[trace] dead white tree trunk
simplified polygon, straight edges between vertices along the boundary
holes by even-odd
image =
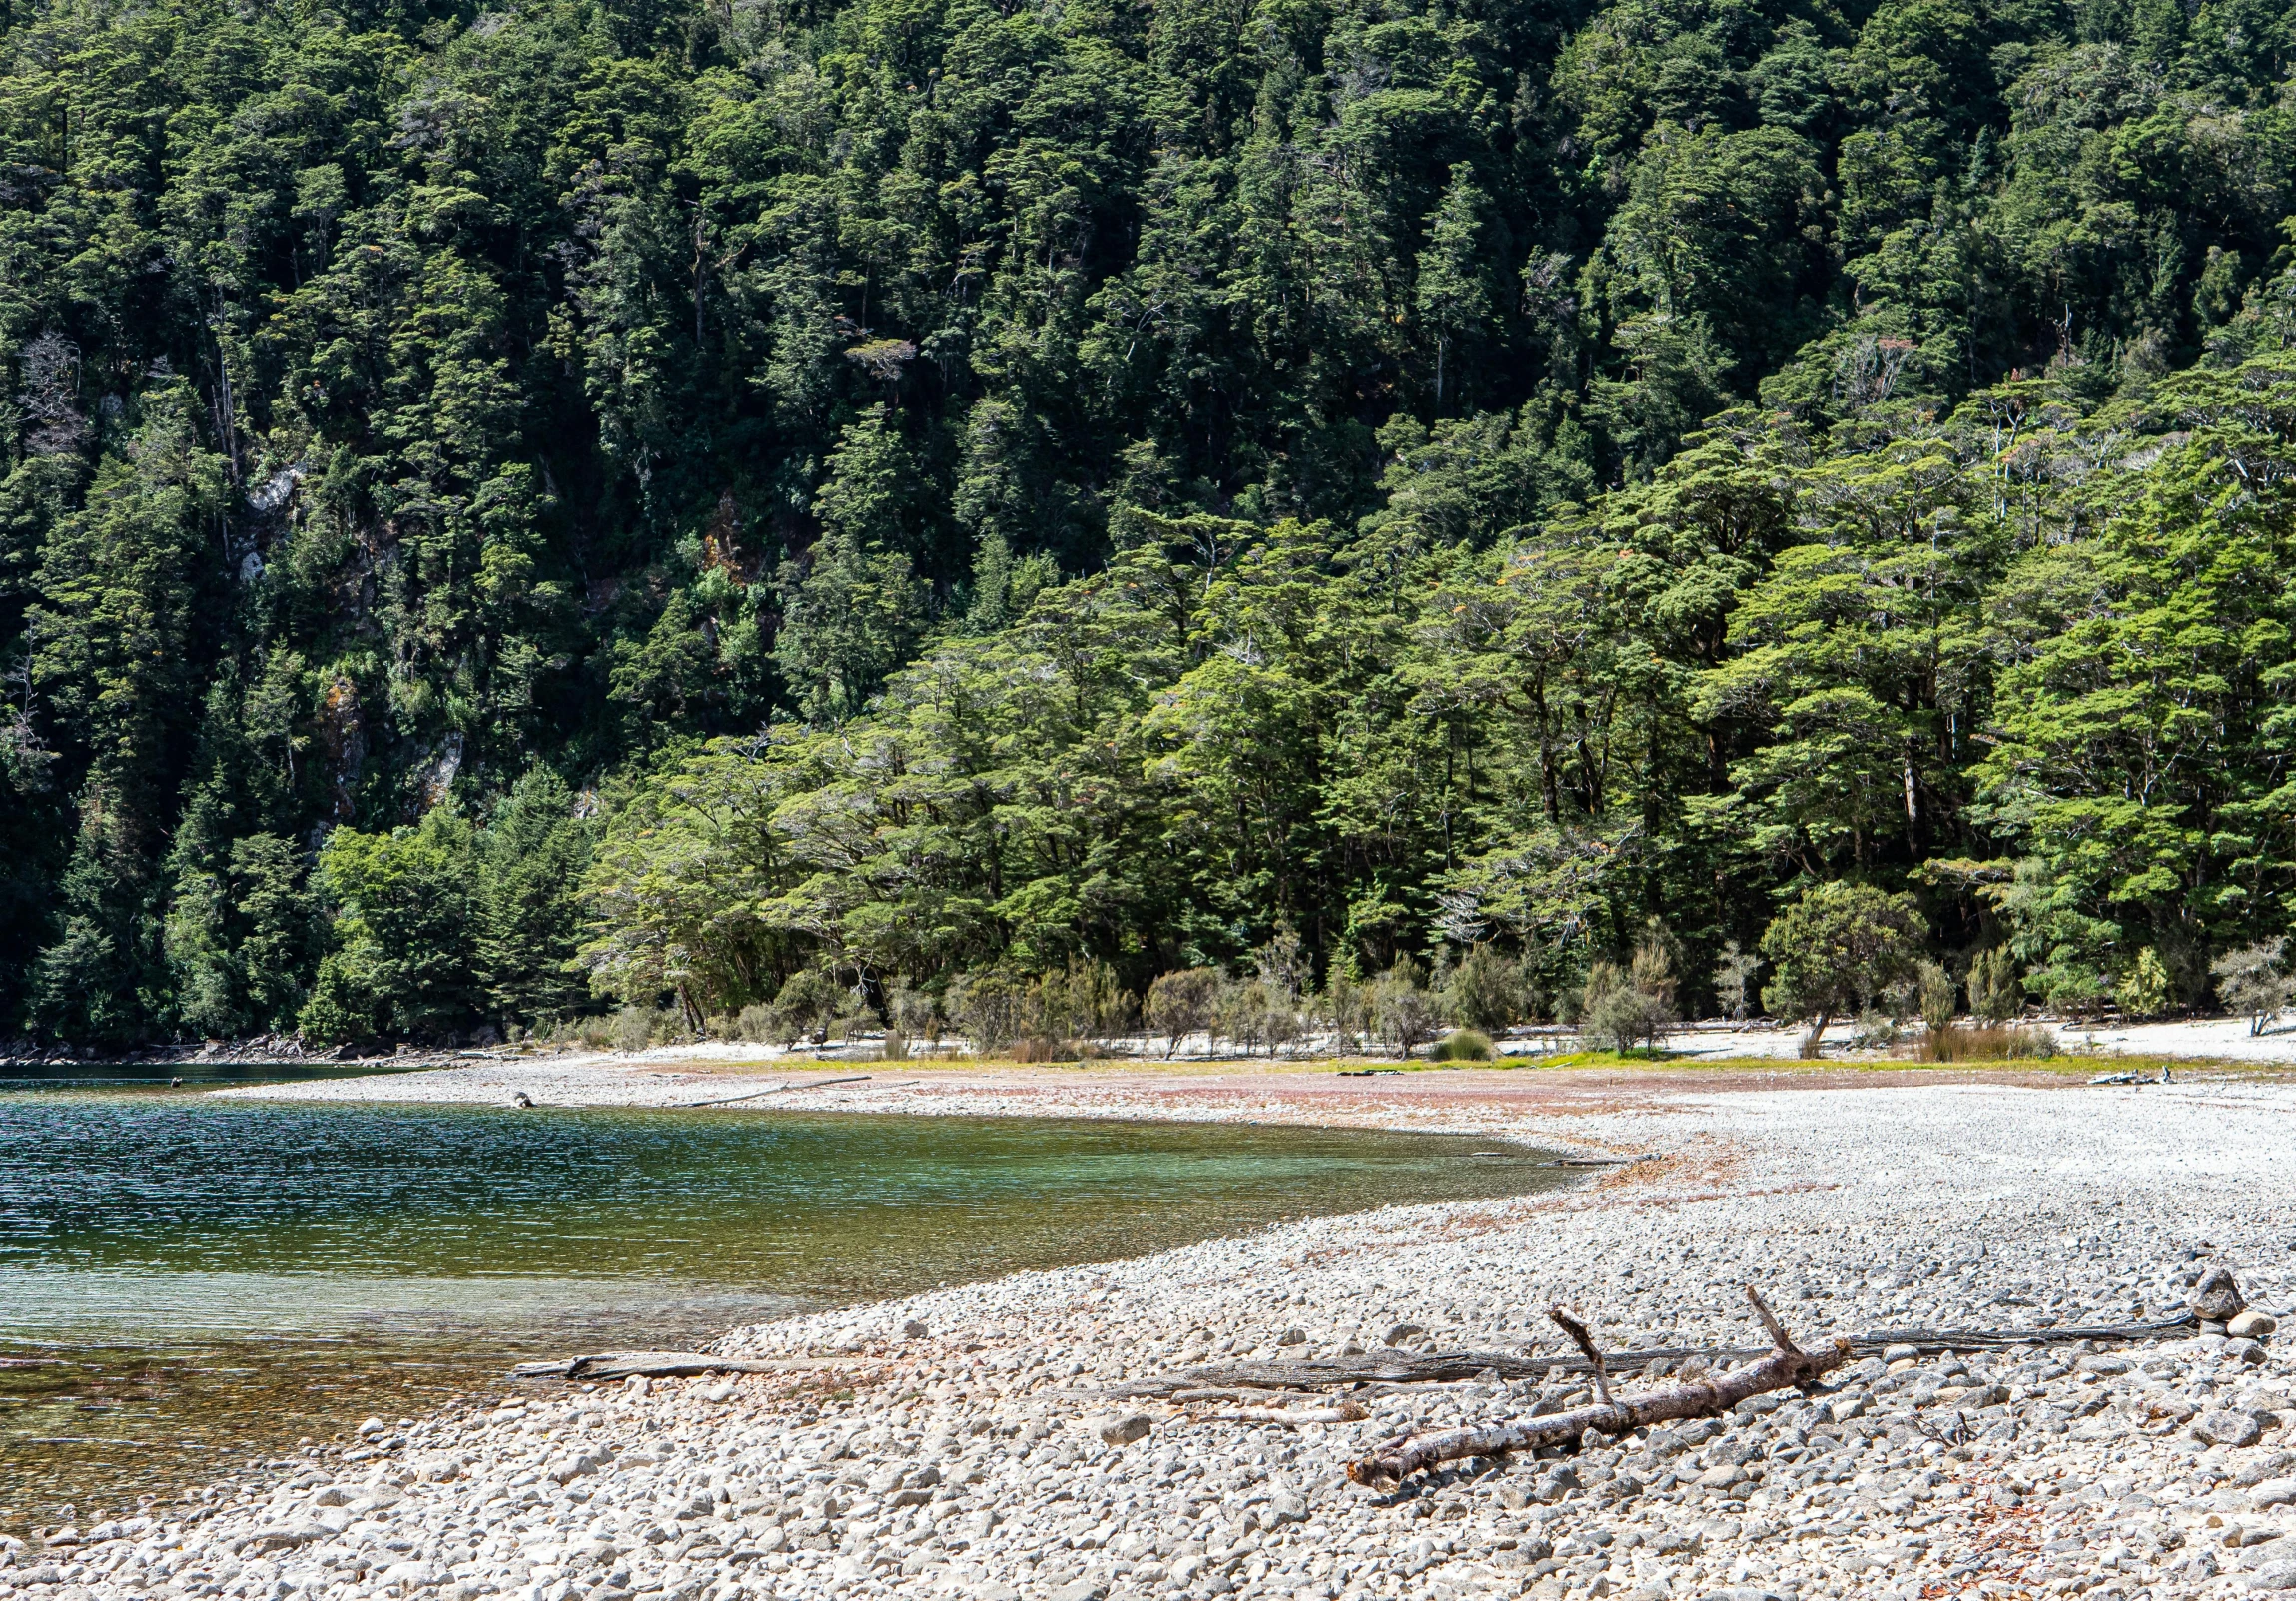
[[[1655,1423],[1722,1414],[1750,1397],[1780,1388],[1804,1386],[1849,1361],[1850,1342],[1838,1338],[1827,1352],[1811,1353],[1799,1349],[1751,1286],[1746,1293],[1775,1343],[1772,1353],[1746,1366],[1717,1376],[1613,1399],[1600,1353],[1583,1325],[1558,1306],[1548,1314],[1578,1343],[1592,1364],[1601,1402],[1519,1423],[1472,1426],[1391,1439],[1347,1467],[1348,1478],[1356,1483],[1383,1489],[1395,1487],[1412,1474],[1444,1461],[1562,1444],[1592,1430],[1619,1436]]]

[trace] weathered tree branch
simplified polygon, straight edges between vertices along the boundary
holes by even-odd
[[[1601,1404],[1607,1407],[1613,1403],[1604,1360],[1588,1329],[1581,1321],[1557,1304],[1549,1308],[1549,1317],[1561,1327],[1579,1347],[1592,1369],[1592,1374]]]
[[[1378,1488],[1393,1488],[1412,1474],[1446,1460],[1491,1455],[1564,1443],[1592,1430],[1619,1436],[1658,1422],[1720,1414],[1753,1396],[1784,1387],[1807,1385],[1850,1360],[1851,1342],[1838,1339],[1830,1350],[1813,1354],[1797,1348],[1750,1287],[1748,1294],[1778,1343],[1766,1357],[1721,1375],[1614,1400],[1606,1394],[1603,1402],[1519,1423],[1471,1426],[1391,1439],[1346,1468],[1351,1481]],[[1582,1346],[1601,1382],[1603,1362],[1584,1326],[1556,1306],[1549,1313]]]
[[[1456,1382],[1491,1375],[1503,1380],[1544,1379],[1593,1372],[1584,1356],[1526,1356],[1518,1352],[1459,1350],[1420,1354],[1385,1348],[1352,1357],[1283,1362],[1248,1362],[1191,1368],[1169,1376],[1135,1381],[1108,1390],[1108,1395],[1140,1398],[1168,1397],[1178,1390],[1200,1388],[1322,1389],[1371,1383]],[[2082,1340],[2132,1342],[2188,1337],[2199,1331],[2198,1319],[2188,1315],[2154,1322],[2119,1325],[1990,1330],[1911,1329],[1870,1331],[1849,1337],[1853,1357],[1878,1355],[1893,1345],[1908,1345],[1920,1354],[2070,1343]],[[1758,1359],[1768,1348],[1664,1347],[1613,1352],[1614,1361],[1636,1368],[1661,1359],[1674,1364],[1694,1357],[1712,1364]]]

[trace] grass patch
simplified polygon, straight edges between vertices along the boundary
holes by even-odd
[[[1429,1061],[1448,1063],[1469,1062],[1486,1063],[1495,1060],[1497,1054],[1490,1036],[1478,1030],[1462,1028],[1450,1033],[1432,1047],[1429,1053]]]
[[[2044,1026],[2006,1025],[1956,1025],[1923,1036],[1913,1050],[1913,1060],[1940,1064],[2012,1061],[2049,1061],[2064,1052],[2054,1031]]]

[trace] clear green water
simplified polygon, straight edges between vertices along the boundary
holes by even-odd
[[[188,1093],[17,1082],[0,1109],[0,1527],[96,1515],[336,1432],[373,1412],[389,1416],[492,1383],[518,1358],[635,1343],[670,1347],[802,1306],[863,1300],[1025,1268],[1133,1255],[1296,1215],[1539,1189],[1563,1177],[1527,1160],[1490,1161],[1488,1141],[1274,1127],[813,1115],[751,1111],[587,1111],[230,1102]]]

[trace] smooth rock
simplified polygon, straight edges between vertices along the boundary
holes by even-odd
[[[1147,1437],[1152,1430],[1152,1420],[1142,1412],[1127,1415],[1106,1417],[1097,1421],[1097,1433],[1105,1443],[1116,1446],[1129,1445]]]
[[[2251,1308],[2228,1320],[2227,1333],[2233,1337],[2249,1339],[2260,1339],[2276,1332],[2278,1323],[2271,1315],[2257,1309]]]
[[[2245,1411],[2220,1408],[2203,1411],[2191,1424],[2192,1433],[2205,1443],[2237,1448],[2255,1444],[2261,1437],[2262,1429],[2255,1415]]]
[[[2219,1265],[2207,1271],[2195,1288],[2188,1302],[2191,1312],[2204,1322],[2228,1322],[2246,1308],[2246,1303],[2231,1272],[2225,1266]]]
[[[292,1549],[329,1537],[331,1531],[317,1526],[264,1528],[246,1537],[239,1545],[240,1554],[245,1555]]]

